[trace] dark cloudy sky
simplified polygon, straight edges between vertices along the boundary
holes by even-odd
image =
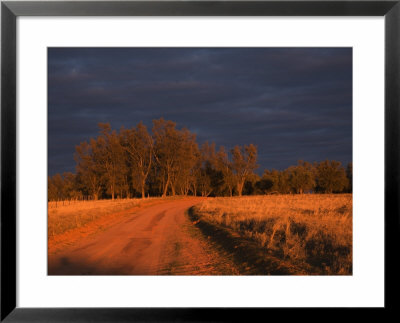
[[[177,122],[178,127],[185,127],[197,134],[198,142],[213,141],[228,148],[251,143],[258,145],[260,172],[266,168],[284,169],[301,159],[311,162],[332,159],[340,161],[345,165],[352,160],[352,48],[48,48],[48,113],[49,175],[67,171],[76,172],[73,156],[76,144],[98,135],[98,122],[109,122],[115,130],[122,126],[131,127],[142,121],[151,129],[152,120],[162,117]]]

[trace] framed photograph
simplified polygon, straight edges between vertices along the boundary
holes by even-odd
[[[12,322],[23,321],[235,321],[273,309],[314,308],[364,308],[395,309],[394,289],[399,285],[394,263],[399,234],[398,183],[399,161],[399,26],[400,4],[396,1],[66,1],[3,1],[1,5],[1,141],[1,320]]]

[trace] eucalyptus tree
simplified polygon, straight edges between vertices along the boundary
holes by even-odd
[[[298,161],[298,165],[289,167],[288,169],[289,175],[289,182],[292,189],[294,193],[301,194],[305,192],[313,190],[315,185],[315,179],[314,168],[310,163],[302,161]]]
[[[239,196],[242,196],[243,188],[246,180],[254,171],[259,166],[256,164],[257,160],[257,149],[255,145],[251,144],[243,147],[239,146],[235,146],[231,151],[232,155],[232,167],[235,179],[237,192]]]
[[[74,157],[76,162],[77,180],[82,184],[81,191],[88,194],[95,200],[98,200],[101,190],[102,190],[103,178],[102,170],[100,169],[98,161],[99,157],[97,153],[97,140],[91,139],[89,143],[85,141],[83,142],[75,148],[76,151]]]
[[[188,176],[187,172],[195,163],[193,158],[196,147],[196,136],[186,129],[177,129],[174,122],[162,118],[157,120],[153,120],[153,131],[155,157],[163,185],[162,196],[165,197],[170,189],[172,195],[175,195],[178,187],[178,183],[182,180],[182,176]]]
[[[123,149],[127,152],[129,169],[131,174],[132,184],[135,189],[141,193],[142,198],[145,198],[146,190],[146,182],[149,176],[154,160],[154,142],[153,137],[149,133],[146,126],[141,122],[134,128],[125,130],[121,130],[122,143]]]
[[[116,131],[111,129],[110,123],[99,123],[100,131],[100,136],[97,137],[96,149],[96,153],[99,156],[98,161],[108,187],[108,189],[113,201],[114,199],[117,188],[123,180],[123,170],[125,162],[124,158],[123,149],[118,135]]]
[[[348,181],[345,170],[341,165],[340,161],[333,161],[326,160],[315,164],[316,170],[316,174],[317,190],[326,193],[340,192],[348,186]]]
[[[223,190],[228,190],[230,196],[232,197],[235,184],[235,177],[233,171],[233,165],[229,158],[228,152],[226,150],[224,146],[220,146],[220,148],[217,153],[216,156],[216,166],[218,170],[222,173],[222,182]]]

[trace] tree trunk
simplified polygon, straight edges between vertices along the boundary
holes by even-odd
[[[142,185],[142,199],[146,198],[145,197],[145,194],[144,185]]]
[[[238,181],[237,188],[238,192],[238,196],[242,196],[243,187],[244,185],[244,181],[240,181],[239,183]]]
[[[173,184],[171,182],[171,186],[172,196],[175,196],[176,194],[175,188]]]
[[[163,193],[162,197],[166,197],[167,192],[170,180],[169,175],[167,178],[167,181],[164,187]]]

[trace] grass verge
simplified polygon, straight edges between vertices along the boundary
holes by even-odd
[[[219,244],[231,249],[232,239],[234,248],[239,249],[241,245],[246,246],[243,250],[244,257],[251,257],[257,263],[257,256],[261,259],[268,259],[267,271],[271,272],[269,263],[277,259],[292,274],[292,267],[297,274],[340,275],[352,275],[352,194],[323,195],[315,194],[303,195],[256,196],[225,198],[210,198],[197,205],[191,210],[194,221],[203,226],[203,231],[213,239],[217,239]]]
[[[200,229],[202,233],[213,245],[216,249],[230,255],[234,262],[240,274],[251,275],[303,275],[307,272],[298,267],[292,265],[266,253],[257,243],[249,239],[242,237],[237,233],[230,229],[221,225],[216,224],[201,218],[195,211],[195,207],[191,207],[188,211],[189,219]]]

